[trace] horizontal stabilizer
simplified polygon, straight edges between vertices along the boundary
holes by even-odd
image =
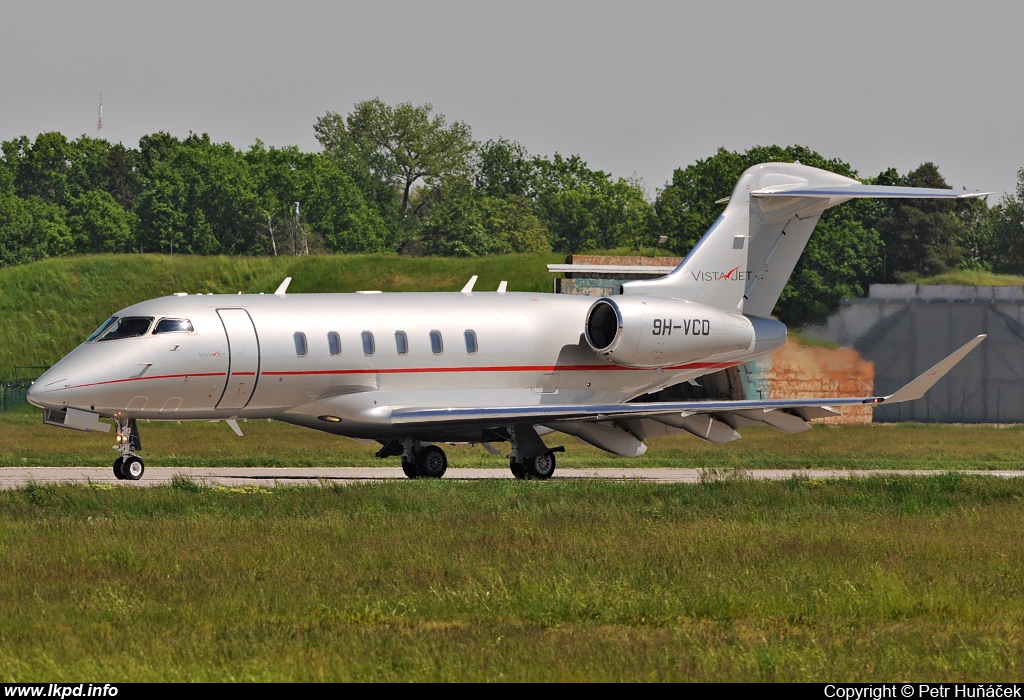
[[[852,184],[825,186],[794,185],[787,184],[750,191],[750,195],[755,198],[788,197],[831,198],[835,197],[854,198],[875,198],[908,199],[932,198],[963,199],[976,198],[992,194],[991,192],[930,188]]]

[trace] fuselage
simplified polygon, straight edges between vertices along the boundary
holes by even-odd
[[[117,312],[117,319],[137,319],[133,337],[98,338],[84,342],[36,381],[29,391],[30,402],[48,409],[72,408],[105,416],[155,420],[198,420],[271,418],[351,437],[381,439],[399,436],[388,420],[393,409],[405,407],[531,406],[543,404],[616,403],[744,361],[778,347],[779,341],[669,367],[646,369],[626,367],[598,356],[584,338],[585,320],[594,298],[549,294],[479,292],[473,293],[375,293],[266,295],[176,295],[143,302]]]

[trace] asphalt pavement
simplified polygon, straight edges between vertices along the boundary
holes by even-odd
[[[201,484],[228,486],[240,486],[254,484],[266,486],[363,482],[406,478],[400,468],[388,467],[278,468],[248,468],[232,467],[210,468],[148,467],[140,481],[117,481],[111,468],[89,467],[0,467],[0,489],[18,488],[31,483],[122,484],[139,487],[169,484],[175,475],[185,476]],[[726,471],[708,472],[698,469],[648,468],[604,468],[590,469],[557,469],[553,479],[586,479],[631,480],[662,483],[696,483],[704,479],[728,478]],[[801,470],[768,469],[746,471],[743,475],[755,480],[784,480],[796,476],[817,479],[855,478],[891,474],[923,476],[946,472],[931,470],[831,470],[823,469]],[[511,471],[503,468],[449,468],[443,478],[450,480],[512,479]],[[971,471],[962,473],[1010,478],[1024,476],[1024,471]]]

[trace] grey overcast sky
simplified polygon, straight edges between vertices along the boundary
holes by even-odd
[[[504,135],[537,154],[577,153],[594,168],[643,179],[651,196],[669,180],[674,169],[712,155],[719,146],[741,151],[756,145],[800,144],[849,162],[865,177],[892,166],[904,173],[931,159],[953,187],[1012,192],[1024,160],[1024,2],[927,2],[681,2],[435,1],[317,2],[289,1],[61,2],[0,0],[0,140],[57,129],[70,137],[96,133],[98,98],[103,93],[105,138],[135,147],[141,135],[163,130],[182,137],[194,130],[245,149],[258,138],[269,145],[319,150],[312,126],[327,111],[347,113],[355,102],[376,97],[388,102],[432,103],[436,111],[469,124],[479,141]]]

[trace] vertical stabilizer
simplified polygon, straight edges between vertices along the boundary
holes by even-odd
[[[768,316],[780,294],[824,209],[831,205],[829,199],[789,197],[778,200],[763,200],[753,195],[758,192],[799,189],[812,185],[846,186],[859,184],[856,180],[799,164],[768,163],[751,167],[742,174],[722,214],[674,271],[663,278],[626,283],[622,293],[663,296],[693,301],[731,312]],[[756,290],[758,301],[753,312],[748,297]]]

